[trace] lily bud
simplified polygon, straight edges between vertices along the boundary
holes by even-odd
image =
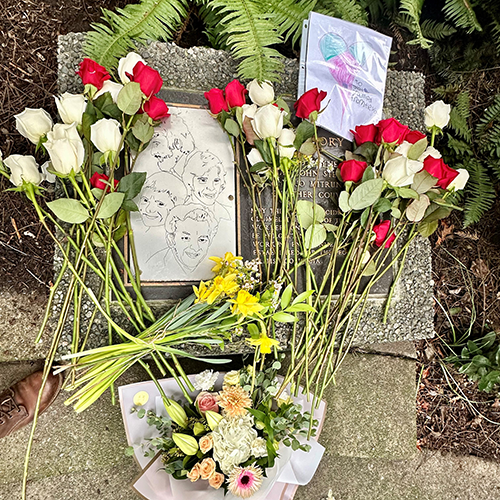
[[[193,427],[193,431],[195,435],[199,435],[206,431],[204,425],[199,422],[196,422]]]
[[[216,429],[223,418],[222,415],[212,411],[206,411],[205,416],[206,419],[209,426],[212,431]]]
[[[177,433],[173,433],[172,436],[174,442],[179,448],[182,452],[189,456],[195,455],[199,449],[197,440],[192,436],[184,434]]]
[[[186,428],[188,423],[188,419],[185,410],[178,403],[171,399],[167,399],[169,404],[165,406],[166,410],[172,421],[182,428]]]

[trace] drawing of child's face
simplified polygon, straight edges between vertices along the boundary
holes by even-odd
[[[213,205],[224,188],[223,178],[221,177],[222,167],[219,163],[210,164],[208,169],[201,174],[194,174],[192,180],[192,191],[197,200],[205,205]]]
[[[189,223],[183,224],[179,224],[177,229],[173,236],[173,250],[181,264],[186,267],[192,269],[196,268],[202,260],[206,257],[210,243],[210,226],[208,220],[202,220],[196,221],[188,218]]]
[[[169,156],[168,143],[166,138],[162,133],[157,132],[153,136],[150,143],[150,153],[155,159],[159,165],[165,161]]]
[[[167,216],[172,208],[175,206],[175,201],[169,192],[159,192],[146,186],[141,195],[139,203],[139,210],[141,214],[143,223],[148,227],[159,226],[163,225]]]

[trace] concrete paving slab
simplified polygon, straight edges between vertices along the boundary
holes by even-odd
[[[414,456],[416,449],[415,374],[415,363],[411,360],[394,357],[365,354],[349,354],[340,369],[336,386],[328,388],[325,395],[328,405],[326,420],[321,436],[321,441],[331,456],[346,456],[350,457],[404,459]]]
[[[382,342],[365,345],[356,350],[363,353],[382,354],[391,355],[413,359],[417,359],[417,355],[414,341],[400,341],[398,342]]]

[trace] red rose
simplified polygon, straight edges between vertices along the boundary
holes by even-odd
[[[109,178],[107,175],[98,173],[99,172],[95,172],[90,179],[90,183],[92,187],[102,190],[104,190],[108,191],[109,189],[109,185],[102,181],[104,181],[109,182]],[[116,189],[116,187],[118,183],[118,180],[114,179],[114,185]]]
[[[437,159],[429,155],[424,160],[424,165],[423,169],[429,173],[429,174],[438,179],[437,184],[440,188],[446,189],[451,182],[459,175],[459,172],[445,164],[442,158]]]
[[[400,123],[400,122],[393,118],[389,118],[391,119],[381,120],[377,125],[378,129],[377,142],[381,143],[380,142],[401,144],[404,140],[406,136],[409,131],[409,127]]]
[[[319,91],[316,87],[304,93],[294,104],[295,111],[298,118],[308,119],[311,113],[320,110],[321,102],[328,94],[324,91]]]
[[[161,120],[161,119],[169,116],[169,109],[164,101],[156,96],[152,96],[149,100],[144,103],[143,109],[148,115],[151,119],[156,120]]]
[[[223,110],[228,111],[228,107],[222,90],[217,88],[213,88],[208,92],[204,92],[204,97],[209,101],[209,105],[211,113],[217,115]]]
[[[420,140],[426,138],[425,134],[419,131],[415,130],[408,132],[404,140],[412,144],[414,144]]]
[[[141,90],[146,96],[149,99],[152,95],[158,93],[164,83],[158,71],[145,64],[140,60],[133,68],[133,74],[127,73],[126,74],[131,81],[139,83]]]
[[[350,181],[357,182],[361,180],[363,174],[367,167],[367,163],[362,161],[351,159],[343,162],[339,165],[341,177],[344,182]]]
[[[200,412],[203,413],[207,411],[213,411],[219,413],[219,407],[217,403],[217,396],[218,395],[203,391],[198,394],[198,395],[195,401],[195,404]]]
[[[376,236],[375,241],[375,245],[379,247],[383,244],[387,237],[388,231],[390,230],[391,222],[388,220],[386,220],[381,223],[373,227],[373,231],[375,232]],[[395,239],[394,232],[388,239],[385,244],[385,248],[389,248],[392,244]]]
[[[373,124],[364,125],[356,126],[354,131],[350,130],[354,137],[357,147],[364,143],[369,142],[374,142],[378,131],[377,127]]]
[[[105,68],[89,58],[84,58],[80,65],[79,71],[75,72],[80,76],[83,84],[85,85],[90,84],[94,86],[99,90],[103,87],[104,81],[109,80],[111,77],[107,70]]]
[[[225,97],[227,105],[232,108],[237,107],[243,106],[246,102],[245,96],[248,92],[244,85],[243,85],[237,80],[232,80],[225,88]]]

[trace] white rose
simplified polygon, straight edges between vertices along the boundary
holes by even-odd
[[[256,110],[255,116],[252,122],[252,125],[255,132],[261,139],[273,138],[277,138],[280,136],[283,126],[283,120],[286,113],[270,103]]]
[[[94,96],[94,100],[102,95],[107,92],[109,92],[115,104],[117,102],[117,98],[119,93],[123,87],[123,85],[108,80],[104,82],[103,86]]]
[[[41,165],[41,169],[42,179],[43,180],[50,183],[55,183],[56,179],[56,175],[48,171],[48,169],[50,166],[50,161],[46,161],[45,163]]]
[[[437,149],[432,146],[428,146],[424,152],[418,159],[418,160],[423,162],[426,157],[430,156],[436,159],[437,159],[441,158],[441,154]]]
[[[256,104],[251,104],[253,105],[248,104],[244,104],[242,107],[243,114],[242,115],[242,120],[244,120],[246,116],[250,119],[253,119],[257,110],[258,109]]]
[[[44,136],[52,129],[53,123],[49,114],[44,109],[38,109],[26,108],[23,112],[14,116],[16,120],[16,127],[20,134],[29,140],[34,144],[38,144],[40,138]]]
[[[263,457],[267,456],[267,449],[266,440],[260,437],[259,437],[255,439],[254,440],[251,445],[251,451],[253,456],[257,458]]]
[[[415,160],[410,160],[403,156],[397,156],[399,157],[392,158],[387,161],[382,172],[382,176],[391,186],[400,187],[409,185],[413,182],[414,176],[417,172],[421,171],[423,167],[423,163]]]
[[[23,181],[37,185],[42,181],[42,177],[38,169],[38,166],[34,157],[32,156],[26,156],[15,154],[6,158],[3,162],[10,170],[11,173],[10,180],[15,186],[22,186]]]
[[[87,103],[87,99],[81,94],[72,94],[65,92],[61,97],[54,96],[54,97],[59,114],[65,124],[70,124],[74,122],[78,124],[82,124],[82,116],[85,111]]]
[[[428,106],[425,110],[425,124],[428,129],[430,129],[434,126],[440,129],[446,127],[449,121],[450,117],[451,106],[449,104],[445,104],[441,99]]]
[[[127,56],[119,60],[118,69],[118,73],[121,80],[123,84],[129,83],[130,79],[126,75],[126,73],[133,74],[133,70],[136,64],[139,62],[146,64],[143,58],[138,54],[131,51]]]
[[[249,162],[252,166],[256,164],[264,161],[261,154],[258,150],[257,148],[252,148],[250,152],[247,156],[247,158]]]
[[[296,136],[294,131],[288,128],[284,128],[281,133],[278,139],[279,151],[280,156],[283,157],[292,158],[296,149],[293,146],[294,141]]]
[[[70,174],[72,170],[77,174],[80,170],[85,158],[85,150],[81,139],[76,129],[77,125],[75,122],[71,124],[56,124],[51,132],[47,133],[47,141],[44,145],[50,157],[52,164],[54,170],[64,175]]]
[[[458,169],[459,175],[448,185],[447,189],[450,191],[454,189],[456,191],[464,189],[465,185],[466,185],[469,178],[469,172],[465,169]]]
[[[271,83],[267,81],[260,83],[255,79],[247,84],[247,89],[249,93],[249,96],[252,102],[259,106],[263,106],[268,104],[273,101],[275,96],[273,87]]]
[[[118,121],[114,119],[104,119],[104,118],[91,125],[91,141],[99,151],[103,153],[112,152],[116,152],[120,149],[123,149],[122,136],[120,129],[120,125]]]
[[[395,150],[395,153],[397,153],[405,157],[408,157],[408,153],[410,149],[413,145],[407,141],[403,141],[403,143],[398,146]]]

